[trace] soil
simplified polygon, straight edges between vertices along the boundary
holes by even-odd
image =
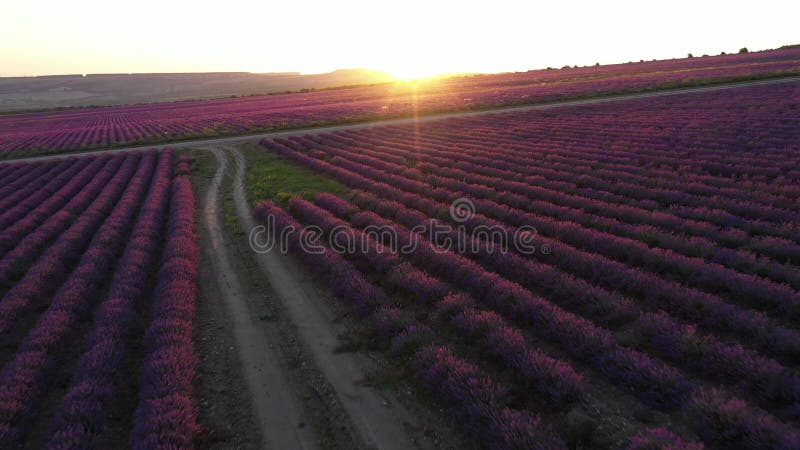
[[[230,319],[223,303],[219,301],[221,294],[209,262],[209,252],[202,250],[199,268],[199,294],[194,329],[196,350],[199,357],[198,376],[195,388],[202,429],[198,442],[199,448],[259,448],[263,446],[259,429],[256,422],[248,390],[237,355]],[[193,182],[196,198],[202,199],[210,181],[196,176]],[[205,244],[209,240],[207,228],[198,226],[198,236],[201,244]],[[202,206],[197,212],[197,223],[202,224]],[[208,246],[200,245],[204,249]]]
[[[197,443],[199,448],[214,449],[232,448],[239,449],[250,449],[262,447],[261,433],[257,425],[247,385],[239,363],[232,331],[232,326],[225,307],[219,300],[221,296],[208,261],[208,256],[204,254],[201,256],[200,273],[200,293],[198,297],[198,307],[195,322],[195,338],[196,350],[199,357],[198,380],[195,389],[202,427],[202,431]]]

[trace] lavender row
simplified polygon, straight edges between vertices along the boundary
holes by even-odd
[[[703,440],[710,445],[721,448],[738,448],[772,450],[788,450],[800,448],[800,432],[793,428],[775,419],[762,411],[749,407],[743,401],[728,396],[717,390],[699,392],[687,407],[688,415],[693,428]]]
[[[84,351],[74,368],[70,386],[62,400],[49,426],[47,448],[89,448],[97,445],[97,439],[105,430],[108,417],[107,407],[115,399],[116,377],[120,372],[120,367],[126,355],[127,346],[142,299],[147,295],[146,289],[152,266],[156,266],[159,243],[169,199],[169,179],[171,152],[167,149],[161,153],[152,181],[127,245],[104,301],[95,313],[92,328],[85,340]]]
[[[198,421],[197,403],[194,397],[194,384],[198,361],[193,338],[193,320],[196,308],[198,275],[199,253],[195,228],[195,200],[191,184],[186,176],[177,176],[172,180],[169,207],[169,218],[166,230],[166,240],[163,250],[150,314],[151,320],[144,337],[146,352],[141,371],[139,401],[134,416],[133,429],[131,433],[131,447],[135,449],[166,448],[191,448],[200,427]]]
[[[102,288],[112,271],[114,261],[125,243],[149,184],[153,164],[141,165],[119,201],[92,238],[88,248],[82,254],[73,272],[52,298],[49,305],[20,345],[12,359],[0,373],[0,446],[12,447],[19,443],[33,417],[37,405],[48,390],[49,382],[53,380],[49,372],[57,363],[63,352],[73,341],[80,321],[90,314],[95,302],[104,295]],[[155,158],[147,158],[147,162],[152,162]],[[9,320],[12,316],[4,316],[4,320]]]
[[[677,435],[663,427],[646,429],[637,435],[632,437],[626,449],[629,450],[704,450],[704,444],[697,442],[686,442]]]
[[[191,172],[191,162],[189,157],[185,155],[180,155],[176,162],[174,173],[175,176],[184,176],[184,175],[188,176]]]
[[[525,411],[517,411],[504,408],[498,412],[498,404],[502,404],[505,392],[476,366],[454,356],[446,347],[436,346],[428,346],[419,350],[414,356],[413,366],[417,377],[426,388],[434,392],[443,403],[450,405],[447,409],[457,423],[465,429],[478,436],[487,448],[506,449],[550,449],[566,448],[565,443],[558,437],[554,435],[541,423],[539,418]]]
[[[481,311],[471,306],[473,300],[463,295],[451,295],[442,300],[436,307],[440,314],[446,311],[451,314],[451,321],[458,329],[467,334],[479,345],[514,371],[516,380],[527,390],[532,390],[539,393],[554,406],[561,406],[584,398],[587,387],[587,383],[581,375],[576,374],[569,364],[548,356],[537,350],[529,348],[521,332],[507,324],[501,316],[492,311]]]

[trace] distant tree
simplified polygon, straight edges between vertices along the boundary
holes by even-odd
[[[727,54],[725,51],[722,51],[720,54],[720,56],[723,56]]]
[[[687,58],[693,58],[693,54],[692,53],[688,53]]]
[[[562,66],[562,69],[567,69],[571,68],[570,65],[567,64],[567,65]]]
[[[749,50],[745,47],[744,47],[739,50],[739,54],[745,54],[749,53]]]
[[[710,56],[707,54],[703,54],[702,57],[705,57],[703,58]]]
[[[598,63],[597,61],[595,64],[595,67],[599,67],[600,65],[599,61]]]

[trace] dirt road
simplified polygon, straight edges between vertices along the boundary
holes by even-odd
[[[220,224],[219,190],[228,165],[226,153],[216,149],[211,149],[217,161],[217,168],[204,200],[203,220],[208,232],[209,244],[204,250],[210,254],[209,260],[223,301],[233,324],[233,331],[240,360],[262,434],[262,440],[269,449],[315,449],[317,440],[312,429],[303,425],[309,422],[304,416],[301,402],[297,399],[281,365],[280,359],[263,333],[254,323],[254,319],[249,312],[245,292],[229,258]]]

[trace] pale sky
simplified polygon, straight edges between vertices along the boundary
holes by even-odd
[[[363,67],[382,70],[401,76],[419,76],[445,72],[494,72],[647,59],[733,52],[744,46],[754,50],[800,43],[800,8],[796,1],[665,1],[524,1],[486,0],[481,2],[424,0],[372,1],[344,0],[283,2],[231,0],[213,2],[153,0],[130,2],[90,0],[2,0],[0,7],[0,76],[88,73],[244,71],[255,72],[298,71],[305,73],[325,72],[339,68]]]

